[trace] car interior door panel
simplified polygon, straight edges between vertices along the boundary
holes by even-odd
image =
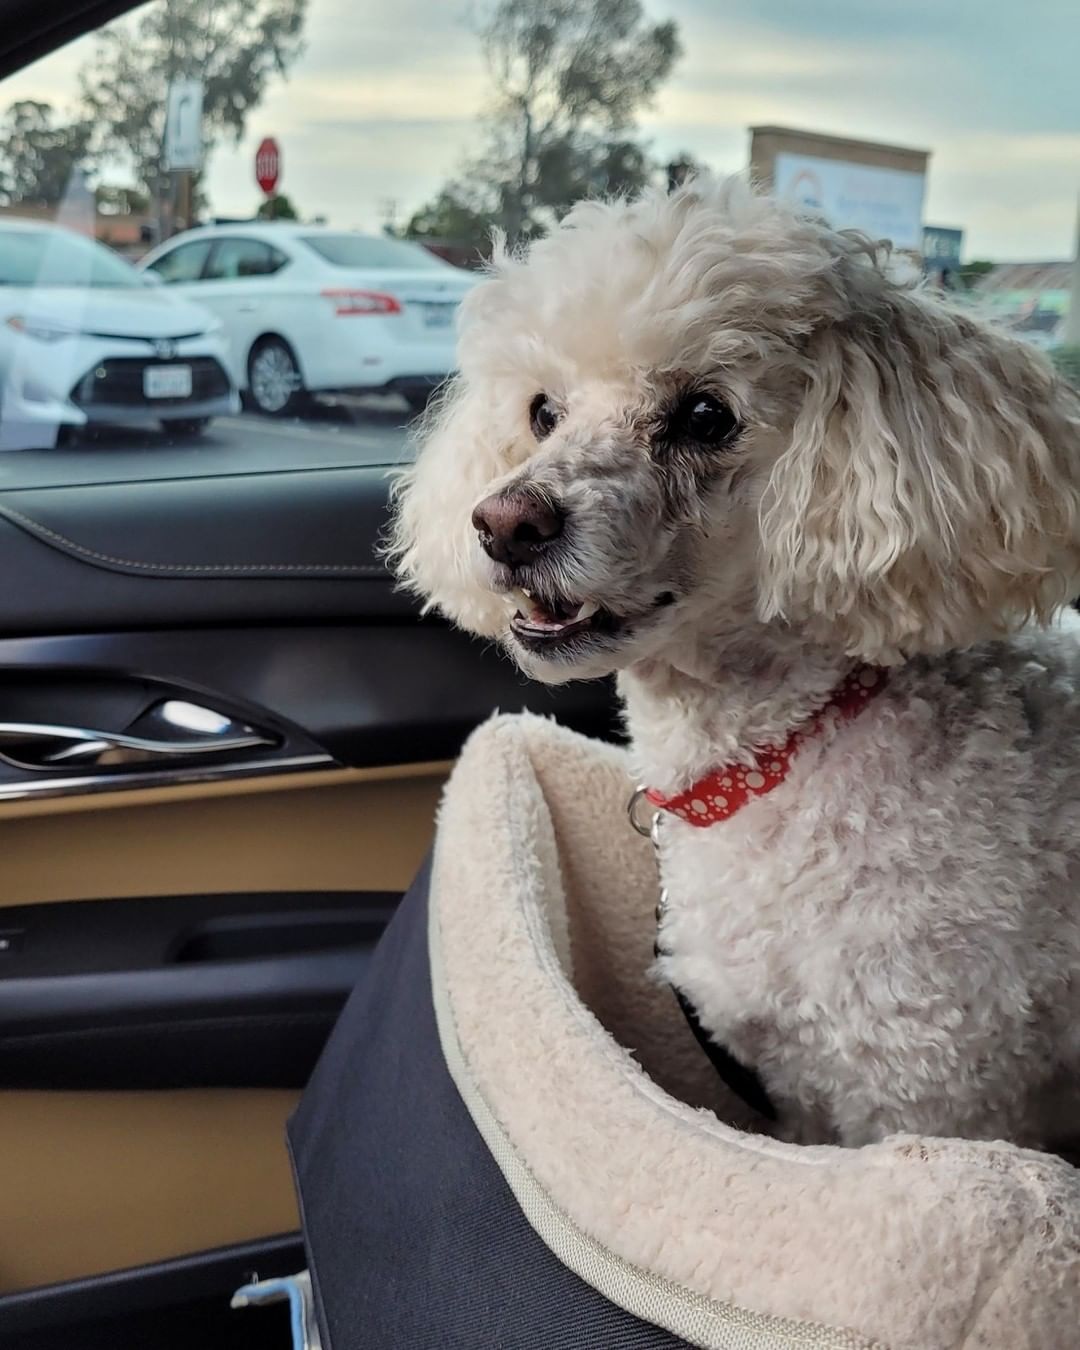
[[[0,631],[70,631],[86,624],[89,615],[129,627],[264,618],[355,618],[387,613],[408,616],[411,608],[394,590],[375,550],[385,517],[386,485],[384,470],[341,469],[305,473],[216,476],[25,490],[0,488],[0,565],[9,576],[17,567],[33,589],[24,604],[8,590],[0,599]],[[166,588],[146,583],[168,581]]]
[[[379,892],[275,893],[184,896],[83,901],[5,907],[0,934],[9,975],[0,984],[0,1087],[110,1088],[227,1087],[302,1087],[335,1017],[354,984],[363,977],[366,961],[399,896]],[[84,942],[88,930],[95,934],[92,948]]]
[[[206,1303],[227,1303],[222,1297],[250,1280],[255,1272],[263,1279],[291,1276],[303,1267],[306,1259],[300,1233],[290,1232],[275,1236],[236,1241],[132,1267],[120,1249],[112,1253],[113,1263],[105,1274],[25,1289],[2,1300],[6,1350],[71,1350],[73,1326],[79,1327],[79,1350],[118,1350],[118,1346],[149,1347],[162,1345],[163,1307],[174,1342],[181,1346],[210,1346],[205,1308]],[[290,1345],[286,1305],[247,1309],[250,1338],[230,1326],[223,1337],[230,1350],[259,1350]],[[282,1211],[289,1223],[295,1223],[296,1215],[287,1208]],[[58,1207],[55,1218],[63,1220],[64,1210]],[[196,1217],[194,1210],[187,1210],[189,1221]],[[80,1268],[77,1253],[72,1269]]]
[[[0,1147],[21,1176],[0,1201],[0,1328],[5,1325],[5,1294],[266,1237],[295,1228],[296,1215],[282,1129],[337,1010],[363,969],[371,943],[429,847],[434,812],[448,763],[306,773],[0,802],[0,839],[6,859],[0,923],[0,1021],[6,1043],[0,1057],[13,1073],[0,1079]],[[51,1302],[38,1299],[23,1314],[33,1326],[49,1323]]]
[[[0,669],[28,669],[62,675],[65,687],[82,676],[92,688],[99,674],[111,679],[116,671],[167,672],[167,679],[154,676],[152,687],[234,714],[238,721],[259,727],[277,739],[274,747],[258,746],[217,766],[221,774],[272,766],[276,754],[285,768],[314,766],[321,760],[357,767],[452,758],[471,729],[497,709],[555,715],[571,726],[613,736],[618,730],[608,683],[552,687],[529,684],[496,650],[436,624],[404,623],[122,632],[0,639]],[[144,763],[117,766],[113,775],[115,786],[130,779],[166,781],[212,773],[209,755],[192,762],[178,759],[161,768]],[[48,791],[50,775],[59,781],[70,770],[59,765],[47,772],[10,769],[30,792]],[[428,677],[432,668],[441,671],[437,684]]]
[[[378,935],[429,847],[438,794],[465,737],[494,710],[530,709],[602,736],[619,735],[608,685],[531,685],[495,650],[426,617],[393,584],[378,551],[387,511],[386,470],[366,467],[233,473],[169,464],[168,451],[149,477],[73,483],[48,464],[22,459],[0,484],[0,566],[23,583],[0,591],[0,842],[5,858],[0,920],[0,1146],[21,1171],[20,1185],[0,1207],[19,1249],[0,1244],[0,1325],[7,1296],[61,1280],[54,1297],[17,1304],[21,1321],[43,1335],[77,1287],[98,1307],[110,1287],[104,1273],[270,1238],[297,1225],[281,1127]],[[131,1213],[135,1187],[153,1188],[152,1212]]]
[[[5,1295],[288,1232],[297,1228],[297,1214],[280,1134],[299,1094],[283,1090],[197,1090],[162,1092],[4,1092],[0,1100],[0,1148],[5,1158],[4,1229],[0,1236],[0,1318],[5,1349],[10,1345]],[[46,1299],[25,1320],[37,1326],[50,1320]],[[68,1332],[67,1346],[80,1350],[83,1343]]]

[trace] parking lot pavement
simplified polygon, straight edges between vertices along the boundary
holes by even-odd
[[[190,440],[168,437],[169,445],[192,449],[202,460],[214,455],[241,471],[245,466],[263,468],[366,464],[395,465],[404,461],[410,453],[408,426],[410,414],[406,406],[395,399],[368,400],[344,399],[318,402],[301,418],[275,419],[246,414],[213,422],[202,436]]]
[[[408,407],[396,398],[354,399],[318,402],[303,418],[273,419],[247,414],[214,420],[201,435],[183,437],[164,432],[157,423],[126,429],[103,428],[67,439],[54,449],[0,454],[0,487],[62,486],[183,476],[224,475],[265,471],[363,465],[396,466],[412,457]]]
[[[340,404],[322,404],[300,419],[270,419],[249,415],[216,421],[203,435],[199,449],[204,456],[215,446],[231,461],[257,463],[259,467],[309,467],[337,464],[397,465],[410,455],[407,409]]]

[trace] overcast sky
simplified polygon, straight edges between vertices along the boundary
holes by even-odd
[[[645,0],[650,14],[678,22],[685,53],[655,104],[640,119],[641,133],[659,158],[685,149],[720,172],[746,167],[749,125],[769,122],[931,149],[925,222],[966,228],[966,256],[1002,259],[1064,258],[1072,250],[1080,184],[1080,3],[1076,0],[902,0]],[[477,143],[476,117],[485,104],[486,84],[477,41],[467,22],[470,0],[309,0],[306,53],[255,114],[242,147],[216,149],[209,168],[212,208],[221,213],[250,213],[258,199],[252,165],[254,146],[264,134],[275,134],[284,150],[282,187],[306,214],[323,213],[338,225],[374,228],[386,200],[394,200],[403,219],[438,188]],[[85,40],[6,82],[4,101],[31,95],[63,104],[74,96],[75,72],[90,50]]]

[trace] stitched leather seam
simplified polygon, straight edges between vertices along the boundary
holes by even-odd
[[[295,564],[291,563],[189,564],[175,564],[123,558],[97,551],[68,538],[9,506],[4,505],[0,507],[0,514],[34,535],[54,543],[63,549],[99,563],[116,567],[149,572],[189,574],[194,573],[233,574],[246,573],[279,573],[364,575],[381,576],[386,575],[385,569],[377,564]]]

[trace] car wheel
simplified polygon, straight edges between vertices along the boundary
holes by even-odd
[[[211,419],[207,418],[190,418],[187,419],[163,420],[161,424],[163,430],[166,434],[174,436],[193,437],[201,436],[205,431]]]
[[[306,396],[298,363],[289,345],[280,338],[264,338],[254,346],[248,359],[248,385],[246,402],[255,410],[268,416],[283,416],[296,414],[304,406]]]
[[[79,445],[90,435],[84,427],[67,424],[62,424],[56,428],[55,445],[57,449],[71,448]]]

